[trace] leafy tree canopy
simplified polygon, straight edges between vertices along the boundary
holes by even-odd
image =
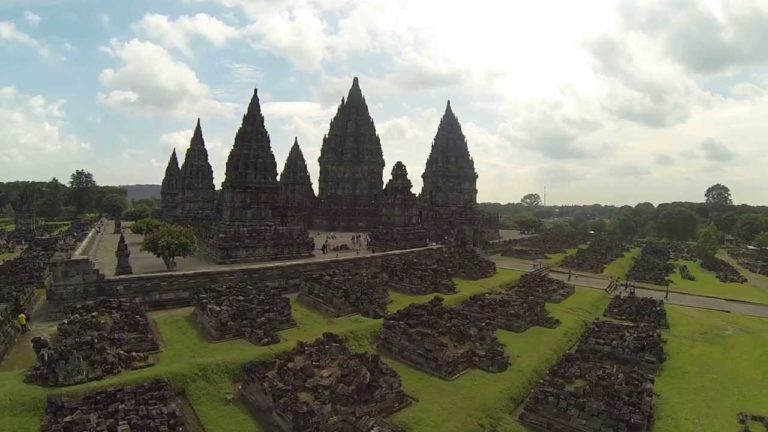
[[[197,250],[197,240],[192,229],[188,227],[175,225],[165,225],[146,236],[142,244],[142,250],[145,250],[162,259],[168,270],[173,270],[176,265],[176,258],[181,257],[187,257],[193,255]]]
[[[524,205],[528,207],[536,207],[542,204],[542,200],[539,194],[535,193],[529,193],[522,197],[521,202]]]
[[[705,200],[706,204],[710,205],[721,206],[728,206],[733,205],[730,190],[727,186],[718,183],[709,187],[705,193]]]
[[[713,261],[720,246],[720,240],[721,234],[713,224],[709,224],[705,229],[701,231],[695,246],[695,250],[698,257],[701,261],[707,263]]]

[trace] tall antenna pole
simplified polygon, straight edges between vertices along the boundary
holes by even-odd
[[[547,202],[546,199],[547,195],[546,197],[546,186],[544,186],[543,197],[543,204],[544,206],[548,205],[545,203]]]

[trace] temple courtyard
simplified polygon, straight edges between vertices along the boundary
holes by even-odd
[[[242,339],[212,343],[195,324],[191,307],[147,313],[162,348],[155,366],[60,390],[24,384],[24,370],[34,365],[34,356],[26,336],[17,344],[0,367],[0,412],[0,430],[38,431],[48,394],[81,394],[99,389],[147,382],[155,378],[166,377],[174,389],[186,399],[203,428],[208,431],[265,431],[236,389],[242,363],[269,358],[279,352],[292,349],[297,341],[314,339],[326,332],[333,332],[345,338],[350,349],[357,352],[376,352],[376,340],[384,321],[356,315],[332,319],[290,296],[291,307],[296,326],[280,332],[280,343],[268,346],[256,346]],[[737,314],[668,305],[669,329],[662,331],[668,358],[659,372],[654,390],[657,396],[655,431],[703,430],[722,431],[737,430],[736,413],[743,412],[762,414],[768,404],[768,399],[762,390],[768,382],[768,346],[763,343],[768,336],[764,319]],[[558,304],[547,303],[546,310],[561,323],[555,329],[534,327],[519,333],[497,330],[497,338],[510,358],[510,367],[499,374],[471,368],[455,380],[447,381],[416,369],[388,356],[383,357],[384,362],[399,374],[405,394],[415,402],[388,418],[395,425],[412,431],[527,431],[517,420],[520,407],[537,381],[579,338],[586,324],[601,316],[611,297],[602,290],[577,286],[575,293]],[[446,305],[456,306],[474,295],[494,291],[519,279],[523,272],[499,269],[494,276],[474,281],[456,280],[457,293],[444,296]],[[390,312],[432,299],[433,295],[414,296],[390,291]],[[42,320],[43,313],[38,309],[32,323],[32,334],[49,333],[55,323]]]

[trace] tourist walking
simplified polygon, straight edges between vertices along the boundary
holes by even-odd
[[[29,330],[27,322],[27,317],[25,313],[20,313],[18,316],[17,320],[23,334],[24,333],[25,333],[29,331]]]

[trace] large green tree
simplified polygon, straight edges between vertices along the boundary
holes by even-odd
[[[520,202],[527,207],[536,207],[541,205],[542,201],[541,196],[536,193],[529,193],[522,197]]]
[[[99,207],[99,211],[113,219],[120,219],[123,213],[126,209],[128,205],[126,198],[121,194],[113,193],[102,198]]]
[[[671,240],[686,241],[694,238],[697,231],[699,219],[698,215],[693,211],[688,208],[677,206],[666,206],[659,212],[656,223],[657,229],[660,236]]]
[[[733,205],[730,190],[727,186],[718,183],[709,187],[705,192],[705,200],[706,204],[710,205],[719,206],[728,206]]]
[[[768,248],[768,232],[762,232],[756,236],[755,242],[758,247],[763,248]]]
[[[175,225],[166,225],[153,232],[145,238],[142,244],[142,250],[145,250],[162,259],[168,270],[173,270],[176,266],[176,258],[181,257],[187,257],[193,255],[197,250],[197,241],[192,229],[188,227]]]
[[[747,213],[749,214],[744,214],[739,217],[735,227],[736,236],[742,240],[748,242],[752,242],[759,233],[766,231],[768,231],[768,216],[755,213]]]
[[[71,174],[69,183],[71,199],[78,215],[88,212],[94,208],[97,189],[97,185],[92,174],[84,170],[80,169]]]
[[[143,235],[145,237],[150,235],[161,228],[165,226],[165,223],[159,220],[150,218],[144,218],[133,223],[130,227],[131,231],[135,234]]]
[[[720,240],[721,234],[713,224],[709,224],[706,228],[701,231],[698,238],[695,246],[695,250],[698,258],[704,263],[710,263],[714,261],[716,253],[718,252],[720,245]]]
[[[514,220],[515,225],[521,232],[526,233],[533,233],[539,231],[542,225],[541,221],[533,215],[528,213],[524,213],[517,216]]]

